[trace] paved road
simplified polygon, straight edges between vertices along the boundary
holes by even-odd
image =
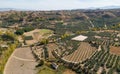
[[[15,50],[9,59],[6,65],[4,70],[4,74],[36,74],[37,71],[35,69],[36,64],[37,66],[37,62],[35,62],[35,60],[33,56],[29,47],[22,47],[24,48],[19,48]]]

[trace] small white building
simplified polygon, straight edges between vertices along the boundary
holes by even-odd
[[[79,41],[83,41],[89,37],[86,36],[81,35],[77,36],[71,39],[74,40]]]

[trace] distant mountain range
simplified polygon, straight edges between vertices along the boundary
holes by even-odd
[[[13,8],[0,8],[0,11],[6,11],[15,10]]]
[[[29,11],[27,9],[23,9],[11,8],[0,8],[0,11],[8,11],[12,10],[19,11]]]
[[[120,6],[106,6],[102,7],[96,7],[98,8],[95,7],[89,9],[120,9]]]
[[[95,7],[85,8],[88,9],[120,9],[120,6],[106,6],[102,7]],[[11,8],[0,8],[0,11],[8,11],[12,10],[21,11],[29,11],[31,9],[23,9]]]

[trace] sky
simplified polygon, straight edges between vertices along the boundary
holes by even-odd
[[[81,9],[94,7],[97,8],[107,6],[120,6],[120,0],[0,0],[0,8],[12,8],[23,9],[38,10],[55,10],[70,9]]]

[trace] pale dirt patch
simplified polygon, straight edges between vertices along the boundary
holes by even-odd
[[[118,47],[110,46],[110,53],[118,55],[120,55],[120,47]]]
[[[103,70],[103,67],[100,67],[97,73],[97,74],[101,74]]]
[[[69,69],[67,69],[62,73],[65,74],[77,74],[75,72]]]
[[[26,44],[29,45],[31,45],[38,42],[39,41],[33,40],[26,40]]]
[[[23,36],[18,36],[18,41],[22,43],[24,41],[22,37]]]

